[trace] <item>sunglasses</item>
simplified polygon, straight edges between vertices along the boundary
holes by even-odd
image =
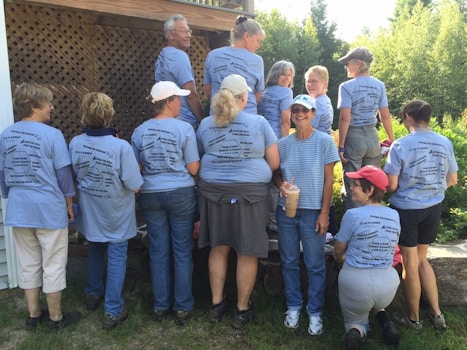
[[[292,110],[291,108],[291,113],[294,114],[302,113],[305,114],[310,112],[312,110],[305,108],[293,108]]]

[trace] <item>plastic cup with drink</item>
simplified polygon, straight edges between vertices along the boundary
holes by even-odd
[[[287,194],[285,201],[285,215],[288,217],[295,217],[299,199],[300,190],[296,185],[292,184],[287,184],[285,189]]]

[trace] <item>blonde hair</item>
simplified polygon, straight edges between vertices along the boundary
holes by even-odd
[[[99,92],[91,92],[84,95],[81,105],[82,113],[81,122],[84,126],[88,128],[95,129],[101,128],[109,126],[110,122],[113,117],[115,112],[113,106],[113,100],[107,95],[103,93]]]
[[[329,81],[329,74],[327,68],[323,66],[319,65],[315,65],[315,66],[310,67],[307,71],[304,76],[305,80],[306,81],[311,74],[315,73],[320,76],[320,78],[327,82]]]
[[[234,96],[230,90],[226,89],[222,89],[212,98],[212,104],[214,113],[213,120],[215,124],[219,127],[224,127],[228,126],[233,119],[237,116],[238,112],[237,101],[242,97],[244,93],[240,95]]]
[[[33,108],[43,108],[47,104],[51,103],[53,96],[52,92],[47,88],[43,86],[36,83],[21,83],[15,90],[13,96],[13,108],[16,114],[20,119],[30,117],[33,113]]]

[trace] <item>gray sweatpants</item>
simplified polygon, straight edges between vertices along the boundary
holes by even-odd
[[[369,314],[372,309],[378,311],[385,308],[392,302],[400,282],[398,272],[392,267],[381,269],[371,268],[367,269],[361,268],[356,268],[344,263],[343,267],[339,274],[338,280],[339,292],[339,298],[344,320],[346,332],[351,328],[357,328],[366,335],[369,330]]]

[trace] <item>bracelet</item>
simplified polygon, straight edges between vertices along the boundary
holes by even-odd
[[[339,153],[344,153],[345,152],[345,148],[343,147],[339,147],[338,150]]]

